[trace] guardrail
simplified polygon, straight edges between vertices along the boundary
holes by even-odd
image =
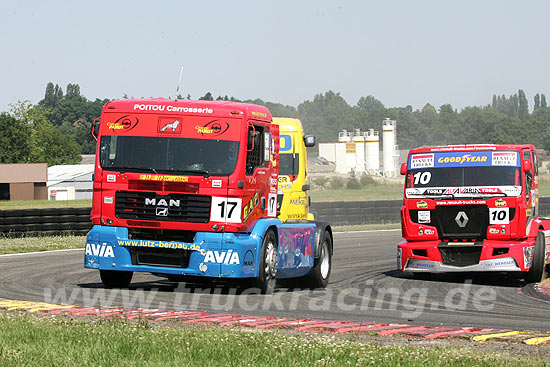
[[[36,236],[45,235],[71,234],[84,235],[93,227],[90,218],[91,208],[58,208],[38,209],[0,210],[0,236],[7,237]],[[311,204],[311,211],[315,213],[317,219],[325,220],[332,225],[352,225],[386,223],[400,223],[400,208],[403,200],[387,200],[381,201],[331,202],[319,202]],[[550,216],[550,197],[542,197],[539,202],[539,216]]]
[[[35,209],[5,210],[0,210],[0,236],[7,237],[37,236],[67,234],[71,234],[84,235],[91,229],[92,225],[90,218],[91,207],[85,207],[83,208],[57,208]]]

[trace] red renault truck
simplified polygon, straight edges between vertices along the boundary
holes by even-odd
[[[399,271],[418,273],[457,272],[516,272],[529,282],[536,282],[542,279],[550,261],[550,221],[538,217],[538,167],[536,151],[534,145],[462,145],[418,148],[409,152],[408,161],[401,166],[401,174],[405,175],[404,201],[401,210],[401,218],[403,242],[398,244],[397,266]]]
[[[156,99],[110,101],[104,106],[101,117],[93,123],[92,132],[98,142],[96,156],[91,217],[94,225],[87,237],[84,267],[99,270],[102,283],[108,287],[127,287],[131,281],[133,272],[146,272],[176,280],[189,276],[196,277],[251,280],[263,293],[273,290],[276,279],[295,279],[301,287],[326,287],[330,273],[333,244],[331,227],[326,222],[307,220],[289,220],[283,223],[277,216],[279,153],[279,125],[273,124],[270,111],[262,106],[230,102]]]

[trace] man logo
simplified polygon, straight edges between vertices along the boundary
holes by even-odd
[[[157,207],[156,210],[156,216],[163,216],[167,217],[168,215],[168,208],[166,207]]]
[[[162,206],[179,207],[180,205],[180,200],[168,199],[168,201],[164,198],[159,198],[158,200],[155,198],[145,198],[145,205],[148,206]]]

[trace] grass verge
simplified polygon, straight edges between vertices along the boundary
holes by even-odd
[[[346,366],[370,365],[385,366],[470,366],[475,365],[492,366],[543,365],[545,361],[535,358],[512,356],[506,353],[490,352],[466,348],[448,347],[389,345],[377,345],[358,340],[327,335],[306,335],[224,328],[176,327],[151,325],[146,321],[132,322],[114,319],[87,321],[78,321],[65,318],[55,318],[35,317],[0,313],[0,359],[2,366],[204,366],[222,365],[233,366]]]
[[[403,184],[380,184],[356,190],[344,189],[335,189],[313,190],[309,192],[312,202],[323,202],[346,201],[361,201],[384,200],[401,200],[403,197]]]
[[[4,238],[0,239],[0,254],[7,254],[31,252],[36,252],[52,250],[83,248],[85,247],[86,240],[86,236],[46,236],[42,237],[34,237],[12,238]]]

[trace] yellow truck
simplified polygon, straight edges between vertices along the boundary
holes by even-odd
[[[313,147],[315,144],[315,136],[305,136],[300,120],[292,118],[280,118],[274,117],[272,122],[279,126],[279,163],[278,190],[278,217],[283,222],[290,220],[313,220],[314,216],[309,211],[310,201],[308,193],[309,187],[307,183],[307,160],[306,147]]]

